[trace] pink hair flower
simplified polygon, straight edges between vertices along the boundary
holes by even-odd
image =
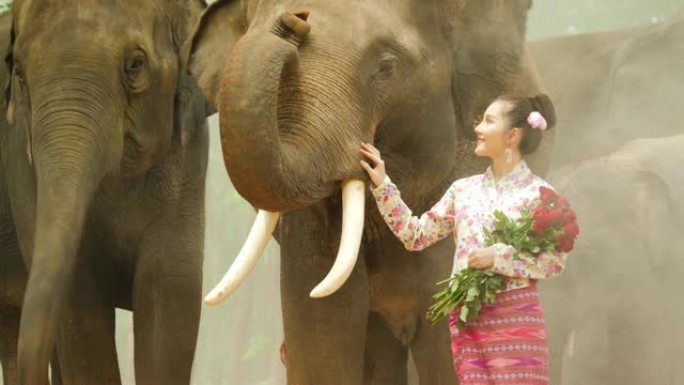
[[[547,128],[547,122],[546,120],[541,113],[537,111],[532,111],[534,112],[531,112],[527,119],[527,121],[531,128],[536,129],[540,129],[538,130],[545,131]]]

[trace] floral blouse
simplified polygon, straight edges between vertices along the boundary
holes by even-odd
[[[483,227],[492,228],[494,220],[493,213],[498,209],[511,218],[520,218],[522,209],[534,205],[539,198],[539,187],[543,186],[552,188],[549,184],[532,173],[524,159],[516,165],[513,170],[496,182],[490,165],[485,173],[457,180],[451,186],[443,197],[428,211],[419,217],[413,216],[412,212],[402,200],[398,189],[387,176],[378,188],[371,189],[384,220],[409,251],[419,251],[453,233],[456,245],[452,274],[456,274],[467,267],[469,254],[473,251],[484,247],[484,238]],[[506,290],[521,288],[529,285],[531,280],[541,279],[554,277],[563,271],[567,254],[563,252],[544,252],[535,257],[526,252],[519,252],[509,245],[503,244],[494,244],[495,254],[493,271],[508,277]]]

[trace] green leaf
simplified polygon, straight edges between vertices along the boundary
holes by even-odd
[[[491,236],[491,232],[485,227],[483,227],[483,233],[485,237],[486,238],[490,238]]]
[[[459,320],[464,323],[465,323],[468,321],[467,317],[468,319],[469,312],[470,312],[468,307],[464,306],[461,309],[459,317]]]
[[[476,297],[480,294],[480,290],[478,286],[473,286],[469,288],[467,292],[466,302],[470,302]]]
[[[450,291],[453,292],[457,291],[460,285],[460,283],[458,279],[455,279],[450,282]]]
[[[477,316],[481,310],[482,306],[482,301],[478,298],[473,304],[472,306],[473,310],[473,314],[474,314],[476,318]]]

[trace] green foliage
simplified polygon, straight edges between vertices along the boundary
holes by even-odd
[[[2,13],[11,9],[12,4],[12,0],[0,0],[0,13]]]
[[[528,37],[532,40],[553,36],[613,30],[635,27],[641,25],[661,21],[684,9],[684,3],[680,0],[651,0],[647,1],[639,0],[536,0],[529,16]]]
[[[272,350],[274,343],[270,338],[262,333],[260,333],[250,338],[248,346],[246,351],[242,354],[241,359],[242,362],[259,359],[265,357],[267,358],[271,356]]]
[[[475,321],[482,307],[486,304],[491,304],[495,302],[495,292],[505,289],[505,277],[497,274],[490,270],[474,269],[469,268],[462,271],[448,279],[437,283],[437,285],[447,284],[447,287],[432,297],[436,301],[428,310],[427,318],[434,324],[442,318],[447,316],[457,308],[461,306],[457,325],[459,329],[463,328],[467,322]]]
[[[490,270],[468,268],[446,280],[436,283],[440,285],[447,284],[447,287],[434,296],[435,303],[428,310],[427,317],[433,324],[443,317],[447,316],[456,309],[460,307],[459,318],[457,324],[459,329],[465,328],[466,323],[476,321],[482,306],[495,302],[497,292],[506,288],[505,277]],[[557,244],[552,240],[557,237],[548,230],[539,236],[535,236],[532,231],[534,219],[530,210],[522,210],[520,218],[513,219],[505,215],[502,211],[497,210],[492,214],[495,218],[492,231],[483,227],[486,248],[499,243],[513,246],[518,252],[527,252],[537,256],[540,252],[555,250]],[[517,253],[513,255],[514,259],[519,258]]]
[[[490,232],[487,228],[483,229],[486,241],[485,246],[490,246],[497,243],[503,243],[513,246],[515,250],[525,250],[535,255],[543,251],[551,251],[555,249],[557,245],[553,242],[554,236],[535,237],[531,233],[533,222],[533,218],[532,213],[528,210],[523,210],[519,219],[514,220],[508,217],[502,212],[497,210],[493,213],[496,220],[494,224],[494,230]]]

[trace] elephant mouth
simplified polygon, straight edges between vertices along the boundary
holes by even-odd
[[[343,182],[342,187],[342,227],[340,244],[334,264],[327,275],[310,293],[311,298],[323,298],[334,293],[342,287],[351,274],[356,264],[362,238],[365,213],[365,182],[355,179],[350,179]],[[205,298],[204,302],[208,305],[218,305],[227,299],[246,279],[262,254],[282,213],[259,210],[256,218],[245,243],[231,266],[220,281]]]

